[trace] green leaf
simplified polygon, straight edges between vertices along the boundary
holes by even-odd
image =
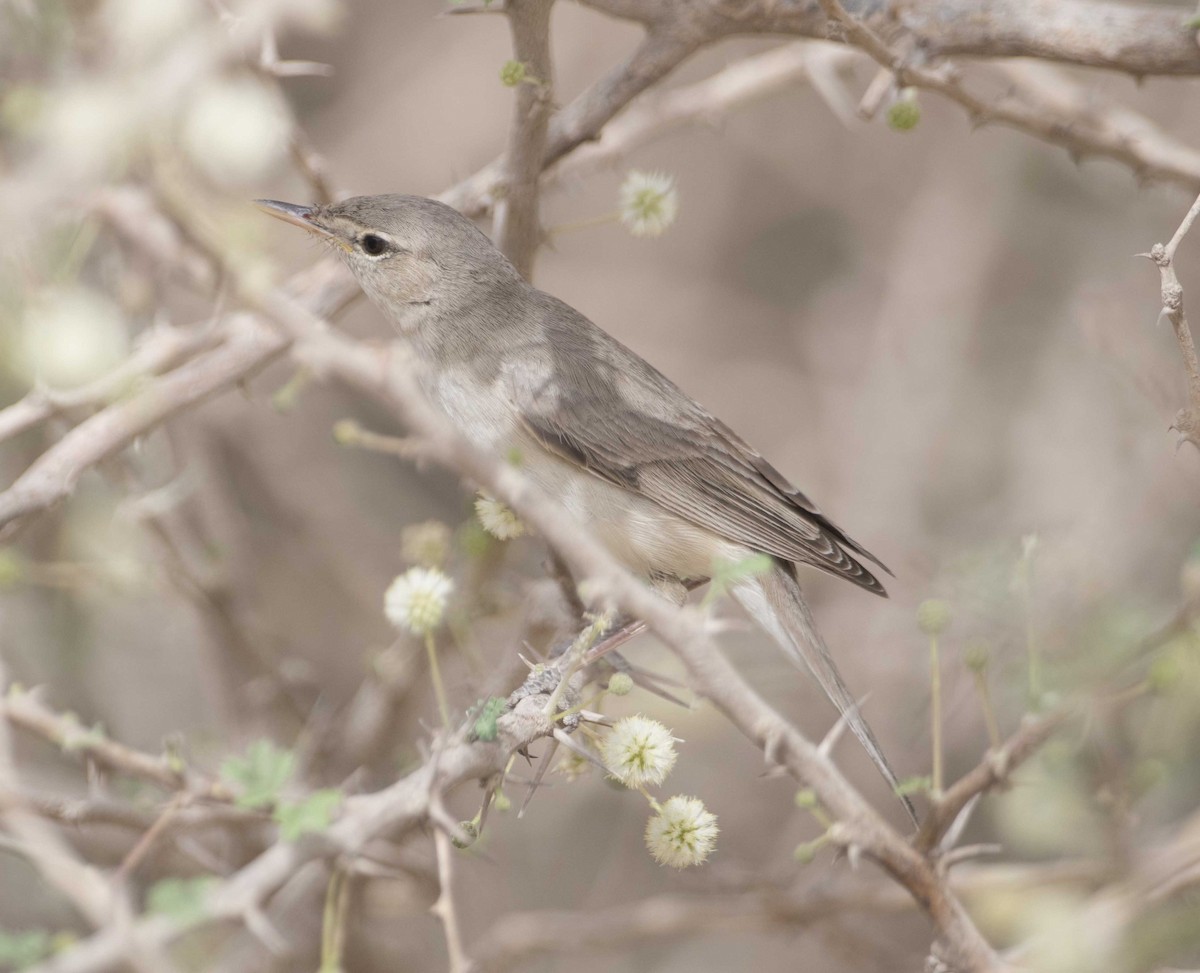
[[[928,776],[915,776],[902,779],[895,785],[894,790],[897,796],[906,796],[918,793],[927,793],[932,791],[932,778]]]
[[[704,599],[704,603],[708,604],[728,591],[730,587],[740,580],[764,574],[773,568],[774,560],[768,554],[753,554],[734,563],[720,559],[715,560],[713,564],[709,590]]]
[[[149,912],[169,918],[184,926],[191,925],[203,919],[207,914],[206,899],[218,882],[212,875],[186,879],[176,878],[164,879],[152,885],[147,892],[146,907]]]
[[[238,792],[236,803],[240,806],[250,808],[265,808],[278,800],[282,790],[291,778],[295,768],[295,755],[289,750],[279,748],[270,740],[260,739],[250,745],[244,757],[230,757],[222,764],[220,776]]]
[[[49,956],[52,950],[52,936],[43,929],[21,933],[0,931],[0,967],[7,969],[22,970],[32,966]]]
[[[323,831],[329,827],[336,811],[343,799],[342,793],[336,789],[323,789],[314,792],[298,803],[281,803],[276,807],[274,818],[280,828],[281,837],[286,841],[294,841],[304,834]]]
[[[482,705],[474,723],[472,735],[473,739],[488,742],[494,741],[497,736],[497,719],[507,710],[507,701],[500,697],[491,697]]]

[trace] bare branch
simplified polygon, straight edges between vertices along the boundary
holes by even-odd
[[[108,374],[80,388],[60,391],[37,387],[19,401],[0,411],[0,443],[17,435],[58,414],[78,409],[103,406],[136,387],[137,380],[167,372],[200,353],[214,348],[224,337],[220,332],[203,326],[184,329],[161,325],[150,332],[126,361]]]
[[[922,852],[929,852],[937,846],[942,836],[971,800],[991,789],[1006,782],[1010,773],[1037,750],[1070,717],[1070,709],[1061,708],[1040,716],[1027,718],[1021,727],[999,748],[988,752],[980,763],[950,786],[934,803],[913,843],[915,848]]]
[[[626,61],[612,70],[555,115],[549,126],[541,163],[543,170],[585,142],[596,138],[604,125],[634,98],[667,75],[702,44],[703,39],[690,33],[652,31]],[[437,197],[470,217],[478,217],[487,211],[503,193],[505,162],[503,156]]]
[[[1157,244],[1150,251],[1150,259],[1160,268],[1162,309],[1160,314],[1169,320],[1175,333],[1188,377],[1189,404],[1177,414],[1174,425],[1181,438],[1200,448],[1200,362],[1183,306],[1183,290],[1174,268],[1174,257],[1178,247],[1200,212],[1200,198],[1197,198],[1167,245]]]
[[[975,0],[941,0],[935,3],[907,4],[873,0],[854,0],[845,5],[846,11],[888,45],[904,36],[926,58],[956,55],[983,57],[1028,57],[1120,71],[1135,75],[1195,75],[1200,72],[1200,51],[1195,42],[1195,31],[1184,26],[1186,11],[1178,7],[1084,0],[992,0],[983,7]],[[728,16],[725,28],[728,33],[789,33],[821,39],[831,36],[830,23],[841,20],[823,0],[818,0],[821,11],[813,4],[754,3],[748,13]],[[847,27],[852,43],[860,43],[853,28]]]
[[[547,140],[548,125],[553,106],[553,70],[551,61],[549,24],[553,0],[509,0],[505,7],[513,38],[513,53],[525,78],[516,85],[514,110],[505,162],[505,190],[495,208],[494,240],[524,277],[531,280],[535,255],[541,240],[538,205],[538,187]]]

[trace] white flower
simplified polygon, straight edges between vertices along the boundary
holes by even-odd
[[[250,77],[236,77],[209,82],[199,90],[183,121],[182,145],[195,163],[214,180],[225,185],[250,182],[265,176],[286,154],[292,126],[285,103],[275,90]]]
[[[487,533],[500,540],[508,540],[523,536],[526,532],[526,527],[511,509],[499,501],[482,493],[475,501],[475,510],[481,524]]]
[[[79,286],[44,292],[31,300],[25,316],[23,332],[23,362],[32,379],[40,380],[55,388],[75,387],[97,378],[120,363],[128,354],[129,342],[126,326],[118,307],[100,293]]]
[[[646,827],[645,838],[647,848],[658,863],[677,868],[703,863],[714,849],[718,830],[716,816],[709,812],[699,798],[675,796],[664,803],[657,814],[650,819]]]
[[[601,743],[601,750],[604,762],[612,776],[631,788],[661,784],[676,762],[677,756],[671,731],[661,723],[641,716],[625,717],[617,722]]]
[[[678,193],[675,187],[673,176],[665,173],[650,173],[631,171],[620,186],[620,218],[632,235],[639,237],[652,237],[661,235],[674,221],[678,213]]]
[[[415,567],[394,579],[384,595],[384,613],[394,626],[407,629],[417,635],[424,635],[434,630],[440,624],[445,612],[447,601],[453,586],[452,581],[440,570]]]

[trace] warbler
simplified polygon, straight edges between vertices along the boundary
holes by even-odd
[[[256,201],[267,213],[316,235],[337,250],[368,296],[416,351],[423,390],[475,445],[518,459],[523,470],[630,569],[646,578],[667,597],[680,598],[689,585],[711,578],[716,564],[736,564],[758,553],[770,557],[770,569],[734,579],[729,593],[794,662],[809,670],[894,789],[898,780],[835,665],[803,595],[797,569],[804,564],[837,575],[877,595],[887,595],[868,562],[890,574],[884,565],[842,530],[744,440],[642,358],[569,305],[529,284],[476,225],[449,206],[420,196],[393,194],[350,198],[332,205],[308,206],[269,200]]]

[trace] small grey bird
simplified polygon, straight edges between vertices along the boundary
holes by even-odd
[[[798,583],[797,564],[812,565],[886,597],[883,587],[861,559],[886,567],[821,513],[816,505],[730,429],[639,356],[568,305],[530,285],[472,222],[443,203],[409,194],[354,197],[334,205],[313,207],[268,200],[257,201],[268,214],[303,228],[334,246],[370,297],[416,350],[426,392],[477,446],[521,457],[522,469],[629,568],[650,580],[669,597],[683,591],[684,583],[710,579],[716,563],[737,563],[756,553],[771,556],[772,570],[734,582],[731,594],[793,661],[809,669],[893,788],[897,779],[846,687],[816,626]]]

